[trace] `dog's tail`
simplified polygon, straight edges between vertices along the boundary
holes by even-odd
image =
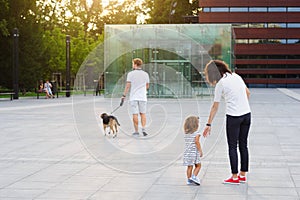
[[[116,122],[119,127],[120,125],[116,117],[115,118]]]

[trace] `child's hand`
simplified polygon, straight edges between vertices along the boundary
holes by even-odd
[[[201,150],[199,151],[200,157],[203,157],[203,151]]]

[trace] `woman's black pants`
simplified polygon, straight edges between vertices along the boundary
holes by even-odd
[[[226,130],[229,153],[230,162],[232,174],[237,174],[238,172],[238,162],[237,145],[239,148],[241,163],[241,169],[239,170],[246,172],[248,171],[249,162],[248,143],[248,135],[250,127],[251,121],[251,113],[250,113],[240,116],[234,116],[226,115]]]

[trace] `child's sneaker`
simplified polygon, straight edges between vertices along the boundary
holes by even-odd
[[[197,185],[200,185],[200,181],[199,178],[194,175],[193,174],[191,178],[190,179],[190,180]]]
[[[143,136],[147,136],[148,135],[144,130],[143,132]]]
[[[239,178],[234,179],[234,177],[233,179],[232,177],[228,179],[223,181],[223,184],[236,184],[236,185],[240,184]]]
[[[131,135],[135,136],[139,136],[139,132],[135,132]]]
[[[239,176],[241,175],[238,176],[240,183],[246,183],[246,176]]]
[[[188,179],[186,184],[189,185],[193,185],[193,181],[192,181],[189,179]]]

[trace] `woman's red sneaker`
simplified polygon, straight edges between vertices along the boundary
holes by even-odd
[[[224,184],[236,184],[236,185],[240,184],[239,178],[233,179],[232,177],[228,179],[223,181]]]
[[[238,177],[240,182],[242,183],[246,183],[246,176],[243,177],[239,176]]]

